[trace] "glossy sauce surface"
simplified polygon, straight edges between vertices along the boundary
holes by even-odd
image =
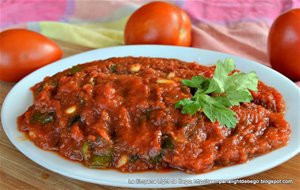
[[[193,116],[181,114],[181,110],[175,108],[175,103],[184,98],[192,96],[190,89],[181,84],[181,79],[188,79],[196,75],[203,75],[207,77],[212,77],[214,70],[214,66],[207,67],[194,63],[188,63],[173,59],[123,57],[125,58],[116,58],[79,65],[50,77],[32,87],[34,98],[34,103],[25,113],[18,118],[18,125],[20,130],[26,132],[31,140],[42,149],[56,151],[67,159],[83,162],[87,166],[93,168],[116,168],[121,171],[128,172],[174,168],[192,173],[206,172],[216,168],[245,162],[252,158],[283,146],[287,144],[291,133],[289,125],[284,119],[285,103],[280,93],[273,88],[259,82],[258,91],[252,93],[254,100],[250,103],[246,103],[230,108],[235,112],[239,122],[234,129],[228,129],[217,122],[212,123],[201,112]]]

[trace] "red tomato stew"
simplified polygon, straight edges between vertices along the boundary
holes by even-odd
[[[182,85],[181,80],[188,79],[196,75],[203,75],[207,77],[213,77],[215,66],[204,66],[194,63],[188,63],[173,59],[123,57],[97,61],[72,67],[51,77],[47,77],[31,89],[34,95],[34,102],[23,115],[19,116],[18,121],[19,130],[27,133],[29,138],[40,148],[57,152],[64,157],[74,161],[78,161],[91,168],[115,168],[123,172],[132,172],[150,170],[160,170],[173,168],[191,173],[199,173],[226,166],[245,162],[254,157],[271,151],[287,144],[291,133],[290,126],[284,118],[285,102],[279,92],[259,81],[258,92],[251,92],[254,101],[231,107],[236,114],[238,122],[235,128],[230,129],[210,120],[200,112],[192,116],[188,114],[182,114],[180,110],[175,108],[175,103],[184,98],[191,97],[191,90],[187,87]]]

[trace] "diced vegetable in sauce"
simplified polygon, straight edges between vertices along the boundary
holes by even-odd
[[[94,154],[92,155],[88,166],[90,167],[97,168],[105,168],[110,167],[108,166],[112,163],[113,159],[112,154],[113,153],[109,152],[103,155],[96,155]]]
[[[139,156],[135,154],[133,156],[132,154],[129,158],[129,162],[134,162],[139,159]]]
[[[86,160],[88,159],[88,155],[89,145],[87,141],[86,140],[83,144],[82,149],[83,159]]]
[[[167,136],[163,139],[162,140],[162,148],[167,149],[173,149],[174,147],[174,145],[172,141],[171,137]]]
[[[55,113],[53,112],[47,112],[43,113],[38,111],[34,111],[32,116],[30,120],[32,124],[33,123],[46,124],[54,121],[55,117]]]
[[[112,64],[109,66],[109,70],[113,73],[117,72],[116,71],[116,67],[117,68],[116,64]]]
[[[81,71],[82,70],[81,66],[73,66],[69,71],[67,74],[69,75],[73,75]]]
[[[80,121],[80,115],[75,115],[77,116],[73,116],[68,120],[67,127],[69,128],[70,127],[75,123],[79,121]]]

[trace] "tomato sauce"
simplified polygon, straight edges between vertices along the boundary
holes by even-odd
[[[188,79],[196,75],[203,75],[207,77],[213,77],[215,66],[204,66],[194,63],[187,63],[179,60],[169,59],[138,57],[124,57],[97,61],[72,67],[51,77],[47,77],[31,89],[34,95],[34,102],[25,113],[18,117],[18,126],[20,130],[28,134],[29,138],[40,148],[55,151],[66,158],[74,161],[78,161],[91,168],[114,168],[124,172],[133,172],[151,170],[179,169],[189,173],[200,173],[209,171],[213,169],[245,162],[254,157],[271,151],[287,144],[291,133],[290,126],[284,118],[285,103],[279,92],[259,81],[258,92],[251,92],[254,99],[251,103],[245,103],[231,108],[236,114],[238,125],[232,129],[222,126],[217,122],[211,122],[206,116],[201,113],[191,116],[187,114],[182,114],[180,109],[175,109],[175,104],[180,100],[192,96],[191,91],[188,87],[182,85],[181,80]]]

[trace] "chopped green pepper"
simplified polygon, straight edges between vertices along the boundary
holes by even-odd
[[[113,159],[111,154],[101,155],[94,155],[96,154],[92,155],[91,159],[89,164],[91,164],[88,166],[95,168],[107,168],[113,160]]]
[[[46,124],[54,121],[55,117],[55,112],[48,112],[42,113],[38,111],[34,111],[30,120],[31,123],[37,123]]]
[[[161,147],[164,149],[173,149],[174,148],[174,144],[173,143],[171,137],[167,136],[164,136],[162,139],[162,143]]]
[[[80,121],[81,118],[80,115],[77,115],[69,119],[67,124],[67,128],[69,128],[75,123],[79,121]]]
[[[116,64],[112,64],[109,66],[109,70],[113,73],[117,72],[116,71]]]
[[[54,88],[56,88],[59,84],[59,82],[55,80],[51,81],[48,83]]]
[[[139,159],[139,156],[136,154],[132,155],[129,157],[129,162],[134,162]]]
[[[87,157],[89,148],[89,144],[86,140],[83,144],[82,148],[82,152],[84,160],[87,160]]]
[[[73,66],[68,72],[67,75],[73,75],[80,71],[81,71],[82,68],[80,66],[76,65],[77,66]]]
[[[49,85],[53,88],[55,89],[56,87],[57,89],[58,83],[59,85],[58,81],[53,80],[53,81],[44,82],[39,84],[38,85],[35,89],[34,94],[36,96],[48,85]]]
[[[161,162],[162,158],[162,154],[161,153],[157,155],[151,158],[150,157],[150,162],[153,164],[157,164]]]

